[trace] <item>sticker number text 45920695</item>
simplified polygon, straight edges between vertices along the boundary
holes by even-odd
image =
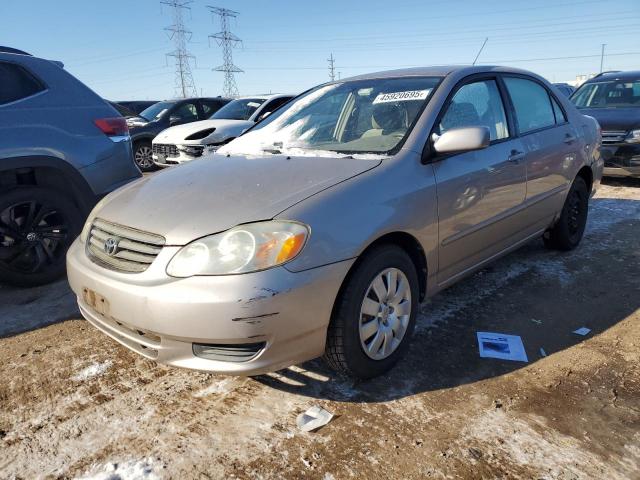
[[[375,99],[374,98],[373,104],[386,103],[390,102],[405,101],[425,100],[431,91],[431,89],[424,90],[420,90],[406,91],[387,93],[379,93]]]

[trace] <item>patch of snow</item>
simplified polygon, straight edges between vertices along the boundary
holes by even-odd
[[[112,366],[112,362],[109,360],[101,363],[95,362],[90,365],[82,370],[76,375],[71,378],[75,381],[85,381],[92,378],[99,376],[103,374]]]
[[[203,397],[214,394],[226,394],[233,390],[234,384],[234,379],[230,378],[226,378],[222,380],[213,383],[207,387],[198,391],[193,395],[196,397]]]
[[[131,461],[120,463],[110,463],[96,467],[90,472],[84,476],[76,478],[79,480],[158,480],[161,478],[159,472],[163,467],[150,458],[145,460],[135,461]]]

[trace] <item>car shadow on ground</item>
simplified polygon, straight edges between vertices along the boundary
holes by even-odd
[[[66,279],[62,279],[51,284],[32,288],[22,288],[0,285],[0,338],[14,335],[64,321],[69,319],[80,318],[75,296],[70,289]]]
[[[606,177],[602,179],[602,184],[604,185],[616,187],[631,187],[640,188],[640,178],[622,177]]]
[[[439,294],[422,306],[411,348],[405,358],[386,375],[372,380],[356,382],[334,373],[319,359],[272,374],[254,377],[260,382],[273,388],[308,397],[348,402],[384,402],[424,392],[454,387],[503,375],[535,362],[547,355],[569,348],[613,326],[640,308],[640,236],[640,201],[606,198],[593,200],[588,232],[580,247],[571,252],[555,252],[546,250],[540,240],[531,243]],[[480,358],[476,335],[478,331],[496,332],[521,336],[529,359],[529,363]],[[585,338],[572,332],[581,327],[588,327],[591,331]]]

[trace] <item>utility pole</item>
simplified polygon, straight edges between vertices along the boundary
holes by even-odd
[[[230,97],[238,97],[238,90],[234,74],[244,72],[233,63],[232,50],[241,43],[240,38],[230,32],[229,22],[229,18],[235,18],[239,13],[232,10],[212,6],[208,6],[212,14],[220,16],[221,31],[215,34],[209,36],[209,38],[214,38],[223,51],[223,64],[213,69],[215,71],[219,71],[224,72],[224,78],[223,95]]]
[[[331,81],[335,81],[335,60],[332,53],[331,53],[330,57],[327,61],[329,62],[329,77]]]
[[[472,64],[473,65],[475,65],[478,59],[486,44],[488,40],[488,37],[486,37],[483,43],[474,60]]]
[[[161,0],[161,4],[167,5],[172,8],[173,22],[172,26],[164,28],[168,33],[170,39],[174,40],[175,50],[166,54],[168,58],[173,56],[175,64],[175,92],[177,97],[185,98],[191,96],[197,96],[197,92],[191,70],[190,62],[196,58],[186,49],[186,44],[191,38],[192,32],[185,29],[184,25],[183,14],[183,10],[190,10],[189,5],[193,0]]]
[[[603,65],[605,48],[606,44],[602,43],[604,44],[601,44],[601,56],[600,69],[600,73],[602,73],[603,69]]]

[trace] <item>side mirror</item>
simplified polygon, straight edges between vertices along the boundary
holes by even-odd
[[[169,121],[169,125],[172,126],[179,124],[181,120],[181,118],[177,116],[171,115]]]
[[[481,126],[479,127],[469,127],[455,128],[447,131],[441,135],[433,134],[432,139],[435,152],[440,153],[457,153],[478,150],[488,147],[490,143],[490,132],[489,127]]]

